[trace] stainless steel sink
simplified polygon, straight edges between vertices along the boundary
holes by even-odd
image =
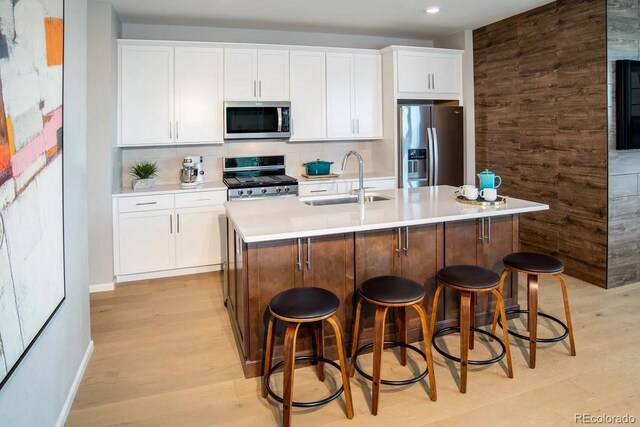
[[[358,199],[357,195],[337,195],[333,196],[309,197],[299,199],[306,204],[312,206],[318,206],[357,203]],[[364,196],[365,203],[388,200],[392,200],[392,197],[376,194],[370,194]]]

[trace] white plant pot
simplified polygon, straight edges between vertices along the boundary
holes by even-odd
[[[149,189],[154,187],[156,183],[155,178],[143,179],[136,179],[138,178],[131,180],[132,189],[135,190],[142,190]]]

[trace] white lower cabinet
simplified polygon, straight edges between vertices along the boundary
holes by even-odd
[[[226,224],[223,203],[226,199],[226,190],[174,194],[118,197],[114,199],[114,271],[119,281],[127,281],[127,276],[148,274],[152,276],[157,273],[163,276],[170,276],[173,269],[179,275],[182,269],[191,269],[211,266],[224,263],[226,242]]]

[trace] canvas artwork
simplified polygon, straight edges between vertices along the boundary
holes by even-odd
[[[63,95],[63,0],[0,0],[0,386],[4,384],[65,298],[63,243],[62,101]]]

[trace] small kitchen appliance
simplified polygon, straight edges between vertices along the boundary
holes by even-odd
[[[193,188],[198,186],[204,184],[203,156],[188,156],[183,159],[183,166],[180,172],[181,188]]]
[[[481,191],[485,189],[496,189],[500,186],[502,181],[500,176],[495,175],[495,173],[487,169],[477,175],[479,183],[479,190]]]
[[[289,139],[291,136],[291,103],[287,101],[278,102],[268,101],[257,102],[253,101],[240,101],[234,102],[228,101],[224,103],[224,140],[260,139]]]

